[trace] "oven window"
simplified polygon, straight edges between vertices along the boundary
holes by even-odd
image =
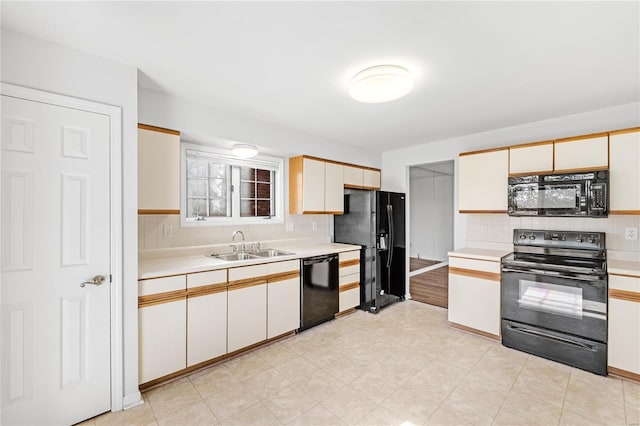
[[[572,287],[526,280],[519,280],[519,295],[518,304],[520,308],[555,314],[575,318],[582,319],[583,313],[583,300],[582,289],[577,287]]]
[[[570,186],[549,186],[542,189],[543,194],[540,198],[541,206],[539,207],[546,209],[574,209],[579,206],[580,186],[576,185]]]

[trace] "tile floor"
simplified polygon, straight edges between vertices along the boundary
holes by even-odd
[[[640,425],[640,384],[611,377],[606,378],[506,348],[497,342],[448,327],[446,310],[412,301],[391,305],[376,316],[360,311],[227,361],[145,393],[144,404],[126,411],[105,414],[83,423],[89,425],[282,425],[452,425],[483,424],[506,425]]]

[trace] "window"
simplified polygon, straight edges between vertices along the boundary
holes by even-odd
[[[261,156],[254,159],[240,159],[229,155],[228,151],[205,146],[182,143],[182,196],[181,221],[184,226],[214,224],[232,224],[265,223],[265,219],[277,222],[282,222],[282,183],[281,172],[283,159]]]

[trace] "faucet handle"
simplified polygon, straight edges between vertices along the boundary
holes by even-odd
[[[237,245],[233,244],[231,244],[230,247],[232,248],[232,252],[235,253],[237,253],[237,247],[238,249]]]
[[[261,244],[258,240],[255,245],[256,249],[255,251],[260,251],[261,249]]]

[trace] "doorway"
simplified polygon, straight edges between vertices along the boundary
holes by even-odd
[[[453,201],[454,187],[454,160],[411,166],[409,171],[410,179],[410,272],[409,277],[410,293],[413,300],[446,308],[448,307],[448,258],[447,253],[453,249],[453,221],[454,205]]]

